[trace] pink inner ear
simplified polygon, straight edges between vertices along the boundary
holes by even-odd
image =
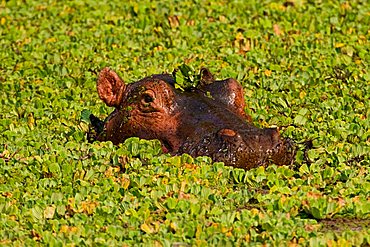
[[[122,79],[112,70],[108,68],[105,68],[100,72],[99,77],[97,83],[97,89],[99,96],[108,106],[112,106],[117,107],[120,105],[122,98],[123,93],[125,89],[125,85]]]

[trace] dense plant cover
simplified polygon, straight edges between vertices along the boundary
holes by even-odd
[[[53,246],[76,245],[128,245],[139,244],[156,246],[282,244],[319,246],[370,245],[370,239],[370,120],[370,5],[368,1],[155,1],[13,1],[2,0],[0,6],[0,245],[22,245],[49,244]],[[132,138],[117,147],[108,142],[89,144],[86,139],[88,124],[81,120],[81,113],[87,109],[102,119],[112,111],[99,100],[95,87],[97,74],[102,67],[109,66],[116,70],[127,83],[155,73],[170,72],[183,63],[197,70],[206,65],[219,78],[236,77],[245,88],[247,111],[259,127],[281,126],[284,134],[299,143],[312,139],[313,147],[305,155],[302,144],[292,167],[269,166],[246,171],[224,166],[205,157],[195,159],[187,155],[173,157],[163,154],[157,141],[146,141]]]

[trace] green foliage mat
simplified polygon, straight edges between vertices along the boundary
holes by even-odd
[[[71,246],[98,245],[195,246],[298,245],[327,246],[370,245],[370,132],[369,127],[370,99],[370,1],[189,1],[84,1],[0,1],[0,7],[0,245],[28,246],[32,245]],[[117,147],[109,143],[86,143],[87,124],[81,120],[81,111],[87,109],[102,119],[112,111],[99,100],[95,87],[97,72],[107,65],[119,73],[125,81],[132,82],[154,73],[171,72],[184,62],[196,70],[206,66],[219,78],[235,77],[243,84],[248,107],[246,111],[260,127],[283,126],[282,133],[300,143],[313,139],[313,147],[307,154],[310,162],[305,161],[302,146],[292,167],[269,166],[246,171],[211,162],[209,158],[173,157],[161,153],[158,142],[132,139]]]

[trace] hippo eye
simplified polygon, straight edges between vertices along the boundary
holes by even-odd
[[[154,101],[154,98],[151,94],[145,93],[142,95],[142,103],[146,104],[150,103]]]

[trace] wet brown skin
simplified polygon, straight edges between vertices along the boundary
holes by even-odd
[[[253,168],[262,165],[266,165],[271,161],[278,165],[289,165],[294,161],[295,150],[293,144],[290,140],[281,138],[278,130],[274,128],[260,129],[251,124],[251,119],[244,111],[245,105],[242,86],[235,79],[214,80],[212,74],[206,69],[201,69],[201,81],[197,88],[187,91],[177,90],[174,86],[175,82],[173,76],[168,74],[153,75],[131,84],[125,84],[114,71],[106,68],[100,72],[97,84],[98,96],[108,105],[116,108],[104,122],[104,130],[98,134],[96,141],[111,141],[115,144],[123,143],[125,139],[134,136],[145,139],[159,139],[164,151],[175,155],[187,153],[195,157],[204,155],[209,156],[215,161],[221,161],[227,165],[247,169]]]

